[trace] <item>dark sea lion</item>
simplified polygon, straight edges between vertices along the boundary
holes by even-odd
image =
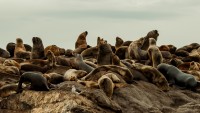
[[[21,66],[21,70],[22,72],[26,71],[24,72],[29,71],[33,71],[45,73],[46,72],[50,69],[47,65],[43,66],[43,67],[38,65],[27,63],[23,64]]]
[[[65,56],[70,57],[75,56],[73,54],[73,50],[69,49],[65,50]]]
[[[42,91],[48,91],[50,90],[47,84],[47,79],[45,77],[44,78],[42,74],[31,72],[26,72],[22,74],[19,81],[17,91],[19,93],[23,91],[22,87],[22,83],[26,82],[30,82],[31,84],[30,90],[31,88],[31,90]]]
[[[198,83],[195,79],[193,75],[184,73],[176,67],[168,64],[162,63],[163,64],[159,64],[157,68],[162,74],[163,72],[163,74],[169,82],[169,83],[174,84],[179,86],[188,88],[192,90],[195,90],[198,84]]]
[[[107,42],[108,41],[100,41],[98,45],[98,49],[97,64],[100,65],[107,65],[112,64],[112,55],[113,53],[111,47]]]
[[[77,40],[75,44],[75,49],[80,48],[87,48],[86,36],[88,35],[88,32],[86,31],[84,32],[79,35]]]
[[[16,43],[14,53],[14,58],[19,58],[30,59],[30,52],[26,51],[26,49],[23,43],[23,40],[21,38],[17,38],[16,41]]]
[[[122,38],[118,37],[116,37],[115,49],[117,50],[120,46],[121,47],[124,42]]]
[[[7,58],[9,58],[11,56],[9,52],[1,48],[0,49],[0,57]]]
[[[76,55],[75,64],[77,65],[78,69],[86,71],[88,73],[90,73],[94,68],[87,64],[83,61],[83,57],[79,54]]]
[[[44,48],[43,43],[41,39],[42,38],[37,37],[33,37],[32,40],[33,46],[31,52],[31,58],[29,59],[43,59],[45,57],[44,52]]]
[[[128,46],[133,42],[131,41],[126,41],[121,45],[124,46]]]
[[[128,46],[122,46],[118,48],[115,53],[120,59],[123,59],[128,58]]]
[[[189,53],[194,49],[196,49],[200,47],[200,45],[197,43],[192,43],[189,45],[187,45],[180,48],[176,50],[175,54],[178,56],[180,56],[184,57],[189,56]]]

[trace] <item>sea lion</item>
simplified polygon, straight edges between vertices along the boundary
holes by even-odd
[[[158,67],[156,66],[163,62],[163,58],[161,53],[159,49],[156,45],[156,40],[153,38],[149,38],[149,47],[147,51],[149,56],[150,62],[151,62],[153,67]]]
[[[121,60],[127,58],[128,58],[128,46],[122,46],[118,48],[115,53]]]
[[[182,64],[184,63],[181,59],[177,58],[173,58],[172,60],[171,58],[170,64],[176,67],[177,67]]]
[[[121,45],[124,46],[128,46],[133,42],[131,41],[126,41]]]
[[[197,43],[192,43],[189,45],[187,45],[180,48],[176,50],[175,54],[178,56],[180,56],[184,57],[189,56],[189,53],[194,49],[198,49],[196,48],[200,47],[200,45]]]
[[[189,70],[195,70],[199,71],[200,69],[199,68],[200,64],[197,62],[192,61],[191,63],[190,61],[190,65]]]
[[[184,73],[176,67],[168,64],[162,63],[158,65],[157,69],[162,73],[163,73],[163,74],[169,82],[169,83],[177,85],[183,87],[188,88],[194,91],[195,91],[198,84],[199,84],[195,79],[193,75]]]
[[[47,79],[45,77],[44,78],[42,74],[31,72],[26,72],[22,74],[19,81],[17,91],[17,93],[21,93],[23,91],[22,87],[22,83],[26,82],[30,82],[31,84],[30,90],[31,88],[31,90],[42,91],[48,91],[50,90],[47,84]]]
[[[128,50],[128,58],[131,59],[135,59],[140,61],[141,60],[147,60],[148,58],[148,53],[140,48],[141,47],[144,40],[144,38],[140,38],[140,39],[134,41],[129,45]]]
[[[87,72],[82,70],[70,69],[66,71],[64,75],[64,80],[67,81],[76,81],[81,78],[85,76],[86,76]]]
[[[105,75],[103,75],[103,76],[99,78],[98,83],[98,84],[101,90],[102,89],[106,95],[110,98],[112,97],[114,88],[115,86],[111,79],[107,76]]]
[[[7,73],[8,74],[16,75],[20,75],[20,73],[19,69],[15,66],[8,66],[0,65],[0,71],[3,72]]]
[[[46,73],[42,75],[47,79],[48,82],[54,84],[58,84],[64,81],[64,79],[63,75],[61,75],[57,73],[47,73],[49,74]]]
[[[97,58],[98,54],[98,47],[96,46],[94,47],[88,48],[81,52],[82,57],[85,58]]]
[[[56,67],[56,58],[54,54],[51,50],[48,50],[46,54],[47,60],[49,64],[47,65],[51,68]]]
[[[44,48],[43,43],[41,39],[42,38],[37,37],[33,37],[32,40],[33,46],[32,47],[31,54],[31,58],[29,59],[43,59],[45,57],[44,52]]]
[[[96,68],[93,70],[88,74],[84,77],[81,79],[87,81],[93,80],[91,81],[97,81],[101,76],[106,74],[108,73],[112,73],[116,74],[118,78],[119,78],[121,83],[131,83],[133,82],[134,74],[133,76],[129,69],[125,68],[127,67],[122,67],[114,65],[104,65],[102,66],[98,66],[100,67]]]
[[[65,49],[63,48],[61,48],[55,45],[49,45],[51,46],[47,46],[44,50],[45,57],[46,55],[49,50],[53,52],[55,56],[58,56],[66,54],[65,53]]]
[[[113,53],[111,47],[107,42],[108,41],[103,40],[105,41],[100,41],[98,45],[98,49],[97,64],[100,65],[107,65],[112,64],[112,55]]]
[[[118,37],[116,37],[115,49],[117,50],[120,46],[121,47],[124,42],[122,38]]]
[[[10,57],[13,57],[14,55],[15,46],[16,44],[12,42],[8,43],[6,46],[6,50],[10,53]],[[32,47],[30,45],[26,44],[24,44],[24,46],[26,50],[27,51],[31,52]]]
[[[8,84],[6,85],[5,85],[1,87],[0,88],[0,97],[6,97],[12,94],[16,93],[17,89],[17,85],[15,84]]]
[[[20,71],[21,67],[20,64],[14,60],[8,59],[6,59],[3,64],[3,66],[14,66],[18,68]]]
[[[65,56],[70,57],[75,56],[73,54],[73,50],[69,49],[65,50]]]
[[[49,66],[45,65],[45,66],[34,65],[36,64],[24,63],[26,64],[21,64],[21,72],[22,72],[26,71],[24,72],[28,71],[32,71],[45,73],[50,69]]]
[[[7,58],[9,58],[11,56],[9,52],[1,48],[0,49],[0,57]]]
[[[91,72],[94,68],[87,64],[83,61],[83,57],[79,54],[76,55],[75,64],[77,65],[78,69],[86,71],[87,73]]]
[[[30,59],[30,52],[27,52],[25,46],[24,48],[23,40],[21,38],[17,38],[16,41],[16,43],[14,53],[14,58],[19,58]]]
[[[86,31],[84,32],[79,35],[77,40],[75,44],[75,49],[80,48],[87,48],[86,36],[88,35],[88,32]]]
[[[157,38],[159,35],[158,30],[153,30],[149,32],[148,32],[146,36],[144,38],[143,43],[141,47],[142,50],[147,50],[149,46],[149,38],[154,38],[157,42]]]

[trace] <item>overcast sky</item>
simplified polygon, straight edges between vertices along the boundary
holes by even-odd
[[[55,44],[66,49],[74,49],[76,38],[77,40],[78,35],[84,31],[88,31],[87,41],[89,45],[96,46],[96,40],[98,36],[108,40],[109,43],[114,44],[115,42],[115,37],[118,36],[126,40],[135,40],[146,35],[150,31],[156,29],[159,31],[160,35],[157,43],[158,45],[167,44],[172,44],[179,47],[195,42],[200,43],[200,0],[0,0],[0,47],[5,49],[7,43],[14,42],[17,37],[23,38],[25,44],[26,43],[32,45],[32,37],[37,36],[42,38],[44,46]]]

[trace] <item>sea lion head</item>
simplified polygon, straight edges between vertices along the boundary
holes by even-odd
[[[32,39],[33,45],[38,45],[43,44],[41,38],[37,37],[33,37]]]
[[[157,41],[157,37],[159,36],[158,30],[153,30],[149,32],[148,31],[147,37],[150,38],[152,37],[153,38]]]
[[[156,45],[156,40],[153,38],[149,38],[149,44],[152,45]]]
[[[120,47],[124,42],[120,37],[116,37],[116,41],[115,45],[116,47]]]
[[[17,46],[19,44],[23,44],[23,40],[21,38],[17,38],[16,41]]]

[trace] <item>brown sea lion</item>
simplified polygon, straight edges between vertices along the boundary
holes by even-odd
[[[88,48],[81,52],[82,57],[85,58],[97,58],[98,54],[98,47],[96,46],[94,47]]]
[[[16,75],[20,75],[19,69],[15,66],[8,66],[0,65],[0,71],[4,72],[8,74]]]
[[[79,35],[77,40],[75,44],[75,49],[80,48],[87,48],[86,36],[88,35],[88,32],[86,31],[84,32]]]
[[[143,43],[141,47],[142,50],[147,50],[149,46],[149,38],[154,38],[157,42],[157,38],[159,35],[158,30],[153,30],[149,32],[148,32],[146,36],[144,38]]]
[[[14,55],[15,46],[16,44],[12,42],[8,43],[6,46],[6,50],[10,53],[10,57],[13,57]],[[30,45],[26,44],[24,44],[24,46],[26,50],[27,51],[31,52],[32,47]]]
[[[30,52],[27,52],[25,46],[24,48],[23,40],[21,38],[17,38],[16,41],[16,43],[14,53],[14,58],[19,58],[30,59]]]
[[[113,53],[111,47],[107,42],[108,41],[103,40],[105,41],[100,41],[98,45],[98,49],[97,64],[100,65],[107,65],[112,64],[112,55]]]
[[[105,75],[104,75],[98,79],[98,84],[101,90],[102,89],[106,95],[110,98],[112,97],[114,88],[115,86],[111,79],[107,76]]]
[[[115,53],[120,59],[123,59],[128,58],[128,46],[122,46],[118,48]]]
[[[153,38],[149,38],[149,47],[147,51],[149,56],[150,61],[152,64],[152,66],[156,68],[157,66],[158,65],[163,62],[163,58],[161,53],[159,49],[156,45],[156,40]]]
[[[48,64],[50,68],[56,67],[56,58],[54,54],[51,50],[48,50],[46,54],[47,60],[49,64]]]
[[[42,75],[47,79],[47,81],[53,84],[58,84],[62,82],[64,82],[64,78],[63,75],[61,75],[57,73],[47,73],[49,74],[46,73]]]
[[[192,43],[189,45],[187,45],[180,48],[176,50],[175,54],[178,56],[180,56],[184,57],[189,56],[189,53],[194,49],[198,49],[196,48],[200,47],[200,45],[197,43]]]
[[[172,60],[171,58],[170,64],[176,67],[177,67],[182,64],[184,63],[181,59],[177,58],[173,58]]]
[[[66,54],[65,53],[65,49],[63,48],[61,48],[55,45],[49,45],[51,46],[47,46],[44,50],[45,57],[46,55],[49,50],[53,52],[55,56],[58,56]]]
[[[29,59],[43,59],[45,57],[44,52],[44,48],[43,43],[41,39],[42,38],[37,37],[33,37],[32,40],[33,46],[32,47],[31,54],[31,58]]]
[[[1,87],[0,88],[0,97],[6,97],[12,94],[16,93],[17,89],[17,85],[15,84],[8,84],[6,85],[5,85]]]
[[[45,77],[44,78],[42,74],[31,72],[26,72],[22,74],[19,81],[17,91],[19,93],[23,91],[22,87],[22,83],[26,82],[30,82],[31,84],[30,90],[31,88],[31,90],[42,91],[48,91],[50,90],[47,84],[47,79]]]
[[[1,48],[0,49],[0,57],[7,58],[9,58],[11,56],[9,52]]]
[[[3,64],[3,66],[14,66],[18,68],[20,71],[21,67],[20,64],[14,60],[8,59],[6,59]]]
[[[141,38],[137,40],[132,42],[129,46],[128,49],[128,58],[131,59],[135,59],[140,61],[141,60],[147,60],[148,58],[148,53],[140,48],[144,40],[144,38]]]

